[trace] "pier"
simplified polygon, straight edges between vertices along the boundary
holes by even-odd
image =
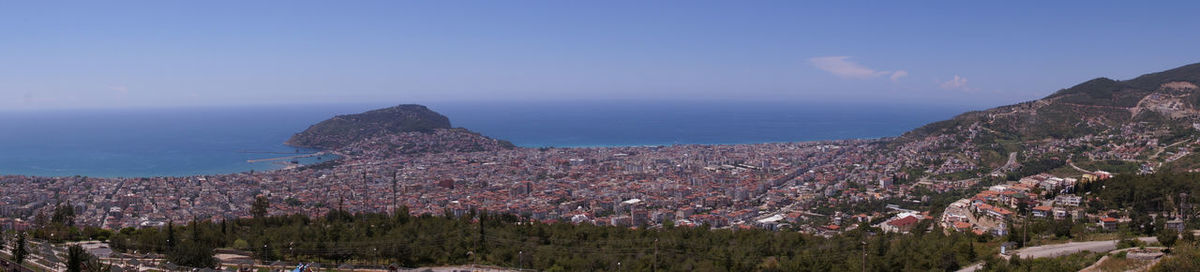
[[[255,159],[247,160],[248,163],[253,163],[270,161],[287,160],[312,157],[327,155],[326,151],[319,152],[310,154],[305,154],[289,156],[281,157],[270,158],[260,159]]]
[[[290,152],[268,151],[264,151],[244,150],[239,150],[238,153],[259,154],[307,154],[307,153],[296,151],[298,152]]]

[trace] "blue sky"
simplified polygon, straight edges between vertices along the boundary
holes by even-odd
[[[309,103],[424,103],[444,101],[707,100],[893,103],[992,106],[1040,98],[1052,92],[1095,77],[1126,78],[1200,61],[1200,20],[1195,19],[1196,2],[1081,1],[1063,2],[900,1],[819,3],[799,1],[379,1],[94,1],[67,3],[0,3],[0,110],[161,107]]]

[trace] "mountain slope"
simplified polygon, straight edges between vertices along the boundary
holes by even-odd
[[[1176,150],[1165,150],[1182,140],[1196,138],[1197,132],[1192,126],[1200,121],[1200,62],[1123,81],[1104,78],[1093,79],[1054,93],[1042,99],[980,111],[968,112],[948,120],[932,123],[904,134],[893,142],[893,146],[911,152],[923,152],[960,153],[956,158],[969,157],[977,172],[1004,166],[1009,153],[1019,152],[1024,161],[1049,158],[1064,161],[1071,160],[1116,160],[1160,165],[1165,162],[1164,152],[1174,154]]]
[[[910,137],[935,133],[951,133],[949,126],[981,122],[989,129],[1027,138],[1049,137],[1054,138],[1067,138],[1099,132],[1107,128],[1134,121],[1138,118],[1148,118],[1147,114],[1156,113],[1178,118],[1197,115],[1197,107],[1200,103],[1200,96],[1196,84],[1200,83],[1200,63],[1161,72],[1144,75],[1128,81],[1117,81],[1106,78],[1097,78],[1057,92],[1040,100],[999,107],[983,111],[965,113],[950,120],[934,123],[907,133],[904,137]]]

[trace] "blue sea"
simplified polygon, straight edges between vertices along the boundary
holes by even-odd
[[[281,144],[291,135],[333,115],[356,113],[389,105],[338,104],[332,105],[257,106],[162,109],[30,111],[0,112],[0,175],[123,177],[158,176],[184,176],[278,169],[282,164],[268,162],[250,163],[246,160],[288,156],[292,153],[315,153]],[[970,108],[962,106],[874,105],[796,103],[687,102],[456,102],[452,103],[426,103],[430,108],[449,117],[454,126],[467,128],[491,137],[508,140],[519,146],[536,147],[631,146],[685,144],[731,144],[887,137],[894,136],[927,123],[947,119]],[[319,158],[305,158],[300,163],[315,163]],[[319,160],[333,159],[326,155]]]

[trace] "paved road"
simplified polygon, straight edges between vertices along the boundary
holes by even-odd
[[[1016,161],[1017,152],[1010,152],[1008,156],[1007,162],[1003,165],[997,168],[990,173],[993,175],[1001,175],[1008,170],[1012,170],[1019,166]]]
[[[975,263],[973,264],[956,271],[957,272],[973,272],[983,268],[984,263],[982,262],[978,262],[980,263]]]
[[[1019,254],[1023,259],[1032,258],[1040,258],[1067,255],[1083,251],[1102,252],[1108,252],[1116,249],[1117,240],[1111,240],[1107,241],[1075,242],[1060,244],[1030,247],[1017,250],[1013,254]],[[978,262],[961,269],[956,272],[973,272],[982,268],[983,262]],[[1157,242],[1156,237],[1142,237],[1138,239],[1144,242]]]
[[[1078,171],[1086,173],[1093,173],[1093,171],[1091,171],[1081,168],[1077,166],[1070,160],[1068,160],[1068,165],[1077,170]]]
[[[1074,242],[1059,244],[1030,247],[1016,250],[1012,255],[1019,255],[1022,259],[1033,258],[1040,258],[1062,256],[1084,251],[1099,252],[1107,252],[1116,249],[1118,240],[1110,240],[1106,241]],[[1156,237],[1142,237],[1138,239],[1144,242],[1157,242]]]

